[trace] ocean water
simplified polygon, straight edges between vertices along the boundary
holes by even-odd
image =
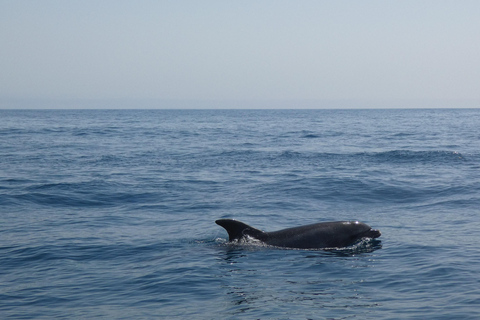
[[[415,110],[0,110],[0,319],[480,319],[480,109],[427,109]],[[335,250],[288,250],[252,245],[228,245],[226,231],[213,222],[220,218],[234,218],[266,231],[325,221],[359,220],[381,230],[382,236],[376,240],[365,241],[352,248]]]

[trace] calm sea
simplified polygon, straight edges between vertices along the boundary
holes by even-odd
[[[480,109],[446,110],[163,110],[0,110],[0,319],[402,319],[480,319]],[[286,250],[256,246],[233,246],[226,243],[227,233],[213,222],[219,218],[235,218],[263,230],[270,231],[324,221],[357,219],[383,231],[379,242],[363,244],[358,250]]]

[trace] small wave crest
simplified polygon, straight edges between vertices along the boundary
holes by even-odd
[[[374,251],[382,248],[381,240],[368,238],[365,238],[352,245],[347,247],[341,248],[329,248],[323,250],[338,255],[342,255],[349,256],[357,254],[366,253],[370,253]]]
[[[272,247],[270,246],[269,246],[263,242],[247,235],[243,237],[242,238],[233,240],[234,241],[229,241],[225,239],[221,238],[216,238],[216,242],[222,245],[238,247]]]
[[[313,248],[309,249],[291,248],[269,245],[259,240],[249,236],[245,236],[240,239],[229,241],[225,239],[221,238],[214,239],[216,243],[221,245],[236,248],[243,248],[247,249],[258,248],[267,248],[283,250],[319,251],[326,252],[337,254],[344,255],[350,255],[362,253],[368,253],[382,248],[381,240],[374,239],[368,238],[364,238],[353,244],[347,247],[337,248],[339,247],[331,248]]]

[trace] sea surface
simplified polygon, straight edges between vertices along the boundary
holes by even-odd
[[[0,110],[0,319],[480,319],[480,109],[420,109],[414,110]],[[220,218],[234,218],[268,232],[322,221],[358,220],[382,231],[382,237],[337,250],[288,250],[252,244],[229,245],[227,232],[213,222]]]

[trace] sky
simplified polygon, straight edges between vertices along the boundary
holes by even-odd
[[[401,0],[396,1],[320,0],[217,0],[130,1],[118,0],[0,0],[0,108],[34,108],[38,107],[67,108],[378,108],[431,108],[480,107],[480,0]]]

